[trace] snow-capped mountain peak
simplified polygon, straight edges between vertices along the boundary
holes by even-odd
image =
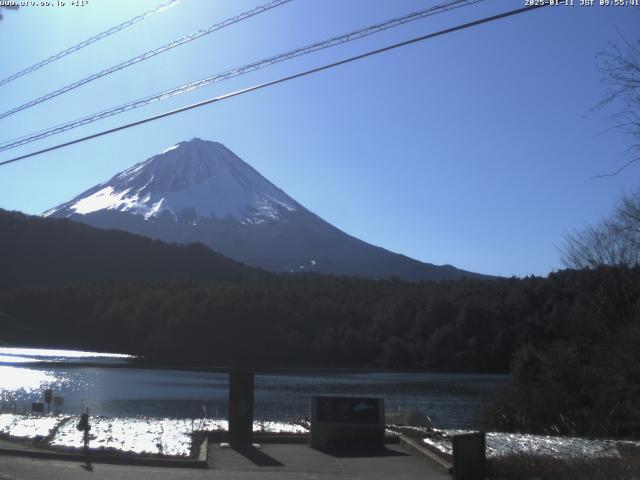
[[[44,216],[61,216],[84,215],[104,210],[123,212],[143,216],[146,220],[166,212],[175,215],[188,211],[197,218],[234,219],[240,222],[253,224],[271,220],[282,221],[284,212],[296,211],[301,208],[296,202],[220,143],[193,138],[189,141],[183,141],[166,149],[162,152],[121,172],[106,182],[99,184],[68,202],[45,212]]]
[[[124,230],[160,240],[185,244],[199,242],[224,255],[251,265],[279,272],[314,272],[382,278],[393,276],[409,280],[432,280],[453,279],[472,274],[451,267],[427,264],[366,243],[341,231],[299,204],[224,146],[219,143],[194,138],[165,148],[162,152],[121,172],[109,180],[95,186],[66,203],[47,211],[43,215],[57,218],[64,217],[101,228]]]

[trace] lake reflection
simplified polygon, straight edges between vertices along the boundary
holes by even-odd
[[[91,415],[165,417],[176,418],[227,417],[228,376],[223,373],[164,369],[118,368],[113,362],[126,362],[128,357],[90,352],[78,352],[13,349],[0,349],[0,398],[5,410],[29,410],[32,401],[42,401],[42,391],[46,388],[53,388],[55,396],[64,396],[64,404],[58,408],[61,413],[78,414],[84,408],[89,408]],[[477,424],[476,419],[491,392],[505,384],[507,377],[503,375],[436,374],[412,373],[361,373],[298,372],[289,374],[256,375],[255,418],[259,420],[290,420],[308,416],[310,395],[351,395],[384,397],[388,412],[399,408],[415,408],[430,416],[435,425],[445,428],[472,428]],[[34,360],[47,363],[32,364]]]

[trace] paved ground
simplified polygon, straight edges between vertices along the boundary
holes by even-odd
[[[189,479],[259,479],[263,480],[280,479],[395,479],[450,480],[450,476],[439,471],[423,458],[412,455],[398,445],[388,445],[384,451],[374,455],[365,456],[356,452],[349,454],[335,454],[319,452],[305,445],[277,444],[268,444],[259,449],[252,448],[241,451],[220,448],[217,444],[210,447],[209,454],[210,470],[203,470],[112,465],[95,463],[89,466],[75,462],[26,458],[0,455],[0,480],[60,480],[93,479],[99,480],[132,479],[138,480]]]
[[[0,438],[0,448],[14,449],[17,448],[25,450],[35,450],[32,445],[32,441],[23,441],[7,440],[3,438]]]

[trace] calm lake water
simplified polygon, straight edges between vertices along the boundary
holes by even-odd
[[[167,369],[162,370],[123,367],[128,361],[127,357],[83,352],[30,349],[0,348],[0,405],[5,411],[30,409],[32,401],[42,401],[42,390],[52,387],[54,395],[65,397],[59,412],[77,414],[88,407],[91,415],[165,417],[176,418],[227,417],[228,378],[227,374]],[[477,417],[488,400],[489,395],[509,381],[506,375],[398,373],[340,373],[316,371],[257,375],[255,391],[255,420],[292,420],[309,416],[309,398],[313,395],[350,395],[384,397],[387,411],[403,408],[415,408],[429,416],[435,425],[444,428],[474,428],[477,424]]]

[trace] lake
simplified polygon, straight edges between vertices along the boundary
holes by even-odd
[[[58,408],[61,413],[78,414],[88,407],[92,416],[120,417],[217,418],[224,418],[227,414],[228,376],[223,373],[183,370],[138,368],[127,366],[130,359],[125,355],[72,351],[0,347],[0,406],[6,411],[30,411],[32,401],[42,401],[43,389],[52,388],[55,396],[62,396],[65,402]],[[257,374],[255,389],[255,420],[290,421],[309,416],[309,398],[313,395],[350,395],[384,397],[387,412],[402,408],[422,410],[439,428],[475,428],[478,424],[478,417],[492,392],[506,384],[508,376],[502,375],[407,373],[397,372],[341,372],[297,371],[293,373]]]

